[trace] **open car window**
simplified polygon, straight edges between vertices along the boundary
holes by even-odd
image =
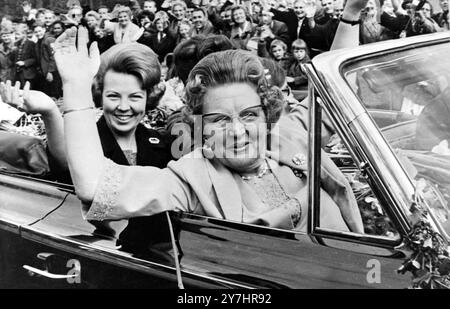
[[[450,214],[449,209],[450,195],[450,61],[448,57],[449,43],[441,44],[417,48],[413,50],[399,51],[381,55],[366,60],[356,61],[343,66],[342,74],[345,79],[366,109],[396,154],[399,160],[415,184],[417,190],[426,200],[431,209],[433,214],[449,235],[450,231]]]
[[[358,166],[345,145],[342,136],[337,131],[330,120],[329,116],[323,109],[322,114],[322,126],[321,130],[327,130],[328,134],[325,139],[322,133],[322,148],[324,151],[323,156],[328,156],[345,178],[349,185],[352,191],[349,195],[353,197],[353,201],[350,199],[344,204],[337,205],[341,208],[346,207],[348,212],[352,210],[359,212],[361,222],[362,220],[363,231],[358,232],[360,235],[382,237],[391,240],[396,241],[400,239],[400,235],[386,210],[387,206],[382,199],[378,198],[379,193],[376,187],[371,180],[370,176],[366,172],[365,167]],[[319,227],[338,232],[353,232],[344,215],[342,218],[346,223],[346,225],[340,225],[330,226],[329,222],[331,216],[335,217],[339,215],[328,212],[330,201],[321,191],[320,198],[320,214]],[[321,163],[321,169],[325,169],[323,157]],[[357,205],[356,210],[352,207],[352,203]],[[352,217],[358,219],[356,215]],[[341,215],[345,213],[342,210]],[[317,100],[320,100],[320,96]]]

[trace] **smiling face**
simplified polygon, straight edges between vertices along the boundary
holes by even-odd
[[[142,83],[136,76],[123,73],[118,73],[113,71],[109,71],[105,74],[102,96],[102,102],[104,115],[107,125],[114,134],[121,136],[126,136],[135,132],[137,126],[145,115],[147,96],[147,91],[142,88]]]
[[[52,13],[50,12],[46,12],[44,16],[45,24],[47,27],[51,25],[55,20],[55,15]]]
[[[191,27],[188,25],[184,23],[179,26],[179,33],[182,38],[186,38],[190,36],[189,35]]]
[[[259,167],[263,159],[266,148],[266,141],[267,131],[266,118],[262,107],[260,98],[254,88],[245,83],[234,83],[219,86],[209,89],[204,97],[203,112],[203,131],[206,145],[210,146],[213,150],[215,159],[231,169],[240,172],[249,172],[253,171]]]
[[[9,44],[12,42],[12,33],[3,33],[2,32],[1,37],[0,37],[4,44],[8,45]]]
[[[127,26],[130,21],[130,19],[128,13],[124,12],[121,12],[118,17],[118,21],[120,25],[124,27]]]
[[[246,20],[246,16],[244,10],[242,9],[237,9],[232,13],[233,15],[234,22],[239,25],[242,24],[244,24]]]
[[[86,16],[86,21],[88,28],[93,29],[98,25],[98,22],[96,18],[92,16],[88,16],[87,18]]]
[[[164,30],[164,25],[163,21],[159,19],[159,21],[158,19],[155,23],[155,27],[158,32],[163,32]]]
[[[440,0],[440,5],[443,11],[448,11],[449,9],[449,1],[447,0]]]
[[[60,36],[63,32],[64,30],[61,24],[57,23],[53,25],[52,31],[55,37],[56,37]]]
[[[175,16],[177,20],[180,20],[186,17],[186,12],[182,5],[175,5],[172,10],[173,11],[173,15]]]
[[[303,18],[307,15],[306,14],[304,10],[305,5],[304,1],[296,1],[294,4],[294,12],[299,19]]]
[[[204,26],[205,21],[205,17],[203,13],[204,12],[198,11],[194,11],[192,17],[192,21],[196,29],[202,29]]]
[[[421,10],[426,18],[431,18],[431,7],[429,3],[425,3],[422,8]]]
[[[143,6],[143,10],[146,11],[153,12],[151,13],[156,13],[157,10],[155,2],[151,1],[145,1]]]
[[[321,2],[322,8],[323,8],[325,13],[331,15],[333,14],[333,9],[334,11],[333,4],[333,0],[322,0]]]

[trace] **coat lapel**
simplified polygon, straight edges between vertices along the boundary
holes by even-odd
[[[218,201],[225,219],[236,221],[241,221],[242,217],[242,200],[239,188],[232,174],[228,169],[218,162],[213,160],[214,161],[208,161],[212,164],[207,164],[208,170]]]

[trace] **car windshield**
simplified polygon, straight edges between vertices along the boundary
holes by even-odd
[[[450,200],[450,60],[448,56],[450,49],[450,43],[429,46],[387,53],[359,61],[353,62],[343,67],[342,73],[347,82],[365,107],[397,155],[400,161],[415,183],[416,187],[428,201],[434,215],[441,223],[449,236],[450,234],[449,206]]]

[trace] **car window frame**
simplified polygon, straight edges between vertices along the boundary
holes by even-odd
[[[386,237],[367,234],[362,234],[351,232],[338,231],[320,227],[320,187],[319,183],[320,179],[321,139],[321,131],[322,111],[324,110],[341,138],[350,155],[357,166],[364,168],[369,178],[379,184],[382,181],[376,177],[375,170],[367,158],[364,157],[364,150],[359,147],[352,148],[349,144],[358,145],[357,141],[351,130],[347,130],[341,125],[339,125],[339,120],[343,123],[343,119],[336,119],[340,116],[338,112],[333,112],[328,109],[330,105],[325,103],[326,100],[330,101],[332,99],[321,81],[312,65],[308,64],[303,67],[309,74],[308,102],[310,107],[309,114],[309,121],[310,125],[308,142],[310,146],[308,156],[309,165],[308,170],[310,176],[308,186],[308,198],[311,218],[308,223],[308,233],[318,238],[322,237],[387,248],[394,248],[400,245],[410,229],[401,219],[403,214],[399,212],[399,208],[389,204],[386,200],[390,197],[384,195],[380,196],[380,192],[373,192],[382,204],[384,209],[396,228],[400,236],[398,239],[391,239]]]

